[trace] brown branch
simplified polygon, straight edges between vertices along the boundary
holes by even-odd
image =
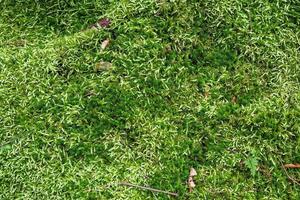
[[[281,164],[281,166],[283,169],[289,180],[290,180],[294,183],[300,186],[300,185],[299,181],[290,176],[287,171],[281,160],[279,160]]]
[[[300,168],[300,164],[286,164],[285,163],[284,168],[292,168],[293,169]]]
[[[152,188],[150,187],[142,186],[133,184],[126,182],[121,182],[117,184],[127,186],[132,187],[133,187],[145,190],[148,190],[154,192],[162,193],[177,197],[178,197],[178,193],[175,193],[161,190]]]

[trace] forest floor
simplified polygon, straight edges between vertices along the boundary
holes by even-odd
[[[130,183],[178,193],[180,199],[300,199],[300,186],[296,179],[300,179],[300,169],[283,169],[283,164],[300,163],[300,6],[299,1],[259,0],[232,0],[174,1],[158,0],[116,1],[112,0],[92,1],[73,1],[1,0],[0,12],[0,199],[170,199],[169,195],[122,186],[117,183],[125,181]],[[196,170],[195,187],[192,192],[188,192],[187,180],[191,166]],[[101,20],[96,28],[90,26]]]

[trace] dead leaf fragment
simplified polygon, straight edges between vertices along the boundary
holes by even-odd
[[[235,96],[233,96],[231,100],[232,103],[236,104],[237,102],[237,97]]]
[[[97,22],[96,23],[91,25],[90,28],[93,29],[98,30],[96,29],[102,28],[106,28],[110,26],[111,22],[111,20],[107,18],[103,18],[101,19]]]
[[[197,175],[197,173],[195,169],[194,168],[190,168],[190,170],[189,177],[193,177]]]
[[[108,62],[101,61],[97,63],[96,62],[95,69],[96,72],[110,70],[108,69],[112,68],[112,63]]]
[[[195,181],[194,183],[193,177],[197,175],[197,174],[196,170],[192,167],[193,168],[190,168],[189,176],[188,178],[188,182],[187,182],[188,184],[189,192],[192,192],[193,188],[197,187],[196,186]]]
[[[104,28],[108,27],[111,23],[111,20],[107,18],[104,18],[98,21],[98,25],[99,25],[103,28]]]
[[[110,41],[111,40],[107,39],[103,41],[101,45],[101,49],[103,50],[109,45]]]
[[[188,182],[189,192],[192,192],[193,190],[196,186],[196,185],[192,177],[191,176],[188,178]]]
[[[204,94],[205,99],[207,99],[209,96],[209,92],[207,91],[205,91]]]
[[[165,54],[166,53],[170,53],[172,50],[172,49],[171,45],[166,45],[164,49]]]
[[[300,168],[300,164],[286,164],[285,163],[284,168],[295,168],[293,169],[298,168],[296,169]]]

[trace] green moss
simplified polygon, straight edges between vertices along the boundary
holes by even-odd
[[[80,1],[7,1],[1,2],[0,15],[0,179],[0,199],[168,199],[168,196],[115,185],[119,182],[125,181],[180,193],[180,199],[278,199],[299,199],[299,187],[290,181],[281,167],[281,163],[299,163],[300,104],[299,65],[299,6],[296,1],[284,2],[263,0],[254,2],[233,0],[219,1],[210,0],[200,1]],[[187,192],[186,181],[190,166],[197,170],[196,187],[192,193]],[[103,17],[111,19],[111,26],[95,30],[88,28]],[[101,63],[110,63],[108,70],[95,70]],[[101,42],[110,38],[110,44],[102,51]],[[290,170],[289,174],[297,179],[299,172]]]

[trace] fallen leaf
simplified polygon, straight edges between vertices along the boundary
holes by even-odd
[[[285,163],[284,168],[300,168],[300,164],[286,164]]]
[[[197,173],[195,169],[193,168],[190,169],[189,177],[192,177],[197,175]]]
[[[189,192],[192,192],[193,190],[196,186],[196,185],[192,177],[191,176],[188,178],[188,182]]]
[[[233,96],[231,100],[232,103],[236,104],[237,102],[237,97],[235,96]]]
[[[101,45],[101,49],[103,50],[109,45],[110,41],[111,40],[107,39],[103,41]]]
[[[207,91],[205,91],[204,94],[205,99],[207,99],[209,96],[209,92]]]
[[[171,45],[167,45],[165,48],[165,52],[169,53],[170,51],[171,53],[172,49]]]
[[[111,23],[111,20],[107,18],[104,18],[98,21],[98,25],[99,25],[103,28],[104,28],[108,27]]]
[[[108,69],[112,68],[112,63],[108,62],[101,61],[97,63],[96,62],[95,69],[96,72],[110,70]]]
[[[89,27],[92,29],[106,28],[109,27],[110,23],[111,25],[111,20],[107,18],[103,18],[99,20],[99,21]]]
[[[193,188],[195,188],[195,186],[196,186],[194,181],[193,178],[193,177],[197,175],[197,174],[196,170],[192,167],[193,168],[190,168],[189,176],[188,178],[188,182],[187,182],[188,184],[189,192],[192,192]]]

